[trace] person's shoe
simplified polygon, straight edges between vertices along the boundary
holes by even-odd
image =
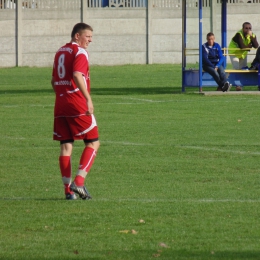
[[[76,200],[77,198],[76,194],[74,193],[67,193],[65,196],[66,200]]]
[[[236,91],[242,91],[242,87],[240,86],[236,86]]]
[[[84,198],[81,199],[87,200],[92,199],[91,195],[90,194],[85,186],[83,186],[83,188],[87,194],[88,196]]]
[[[79,195],[81,199],[87,200],[92,198],[91,197],[88,192],[85,186],[77,186],[73,181],[70,186],[70,189]]]
[[[242,67],[241,70],[249,70],[248,66],[244,66],[246,67]]]
[[[258,90],[260,91],[260,86],[258,86]]]
[[[222,89],[223,93],[224,92],[228,91],[229,87],[229,85],[230,85],[228,81],[226,81],[223,86]]]
[[[254,65],[250,65],[252,66],[248,69],[251,70],[258,70],[258,64]]]

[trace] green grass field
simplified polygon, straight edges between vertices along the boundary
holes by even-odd
[[[1,166],[0,171],[0,259],[9,260],[32,259],[108,259],[115,260],[142,259],[202,259],[231,260],[260,259],[260,216],[259,131],[259,95],[238,95],[204,96],[193,94],[194,89],[185,94],[181,94],[181,65],[129,65],[125,66],[95,66],[91,67],[92,94],[100,135],[101,146],[94,165],[87,177],[87,187],[93,197],[92,201],[65,201],[58,163],[59,143],[52,140],[53,107],[54,97],[50,84],[51,68],[0,68],[0,112],[1,116],[0,139]],[[76,142],[73,155],[73,172],[76,172],[83,147],[82,142]]]

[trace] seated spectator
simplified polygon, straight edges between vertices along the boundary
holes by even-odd
[[[242,25],[242,29],[239,30],[234,36],[231,41],[229,45],[229,50],[230,58],[233,68],[237,70],[242,69],[248,69],[247,64],[247,55],[249,50],[244,50],[242,49],[249,48],[258,48],[259,44],[256,36],[252,31],[252,27],[251,23],[245,21]],[[242,87],[237,85],[236,88],[237,91],[241,91]],[[234,48],[239,48],[242,50],[234,50]]]
[[[221,48],[219,44],[215,42],[215,37],[213,33],[210,31],[207,35],[207,42],[203,44],[202,49],[202,64],[203,70],[209,73],[214,79],[218,85],[218,89],[216,90],[225,92],[230,90],[231,86],[228,81],[227,82],[226,75],[224,69],[222,65],[224,61],[224,57]]]
[[[249,22],[245,22],[242,26],[242,30],[241,28],[234,36],[231,41],[229,45],[230,50],[229,50],[230,58],[233,68],[237,70],[247,66],[247,58],[248,50],[244,50],[242,49],[249,48],[258,48],[259,44],[256,36],[252,31],[252,26]],[[236,48],[240,48],[242,50],[233,50]]]

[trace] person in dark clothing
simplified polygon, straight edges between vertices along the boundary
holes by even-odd
[[[252,63],[251,64],[251,68],[250,66],[249,70],[258,70],[258,68],[260,64],[260,48],[258,48],[254,59]]]
[[[207,42],[202,45],[202,64],[203,70],[209,73],[214,79],[218,85],[218,86],[217,90],[225,92],[230,90],[231,86],[227,80],[224,69],[222,65],[224,61],[224,57],[221,48],[219,44],[215,42],[215,37],[213,33],[209,32],[207,35]]]

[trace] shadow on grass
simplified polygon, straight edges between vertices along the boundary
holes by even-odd
[[[171,87],[160,87],[156,88],[152,87],[154,88],[95,88],[91,90],[93,94],[98,95],[123,95],[142,94],[166,94],[181,93],[181,88],[179,89]]]
[[[68,249],[65,255],[63,252],[62,256],[54,256],[52,255],[50,259],[54,260],[69,259],[108,259],[106,260],[115,259],[152,259],[156,258],[160,259],[183,260],[189,259],[204,260],[214,259],[229,260],[242,260],[259,259],[260,251],[221,251],[214,252],[212,251],[199,251],[175,250],[171,248],[162,248],[158,246],[158,249],[140,250],[126,250],[128,249],[116,250],[111,249],[109,250],[86,250],[83,252],[76,250]],[[25,258],[25,252],[17,251],[18,255],[22,258],[13,258],[14,252],[12,257],[5,256],[5,258],[1,258],[1,252],[0,254],[0,258],[5,260],[20,259],[38,259],[36,260],[46,259],[46,256],[44,257],[37,252],[33,258]]]
[[[18,197],[14,198],[0,198],[0,201],[31,201],[29,200],[34,201],[60,201],[58,200],[63,201],[68,201],[64,198],[60,198],[62,197],[56,198],[40,198],[24,197],[25,198],[21,197]],[[79,199],[78,199],[79,201],[81,200]]]
[[[132,95],[141,94],[139,95],[148,94],[180,94],[181,92],[181,87],[179,88],[168,87],[148,88],[136,88],[132,87],[134,88],[95,88],[91,89],[91,94],[100,95]],[[47,94],[53,93],[53,91],[50,87],[50,89],[23,89],[15,90],[17,89],[0,90],[0,94],[38,94],[49,93]]]
[[[21,89],[17,90],[17,89],[0,90],[0,95],[3,94],[3,95],[6,94],[32,94],[49,93],[53,93],[53,91],[50,87],[50,89]]]

